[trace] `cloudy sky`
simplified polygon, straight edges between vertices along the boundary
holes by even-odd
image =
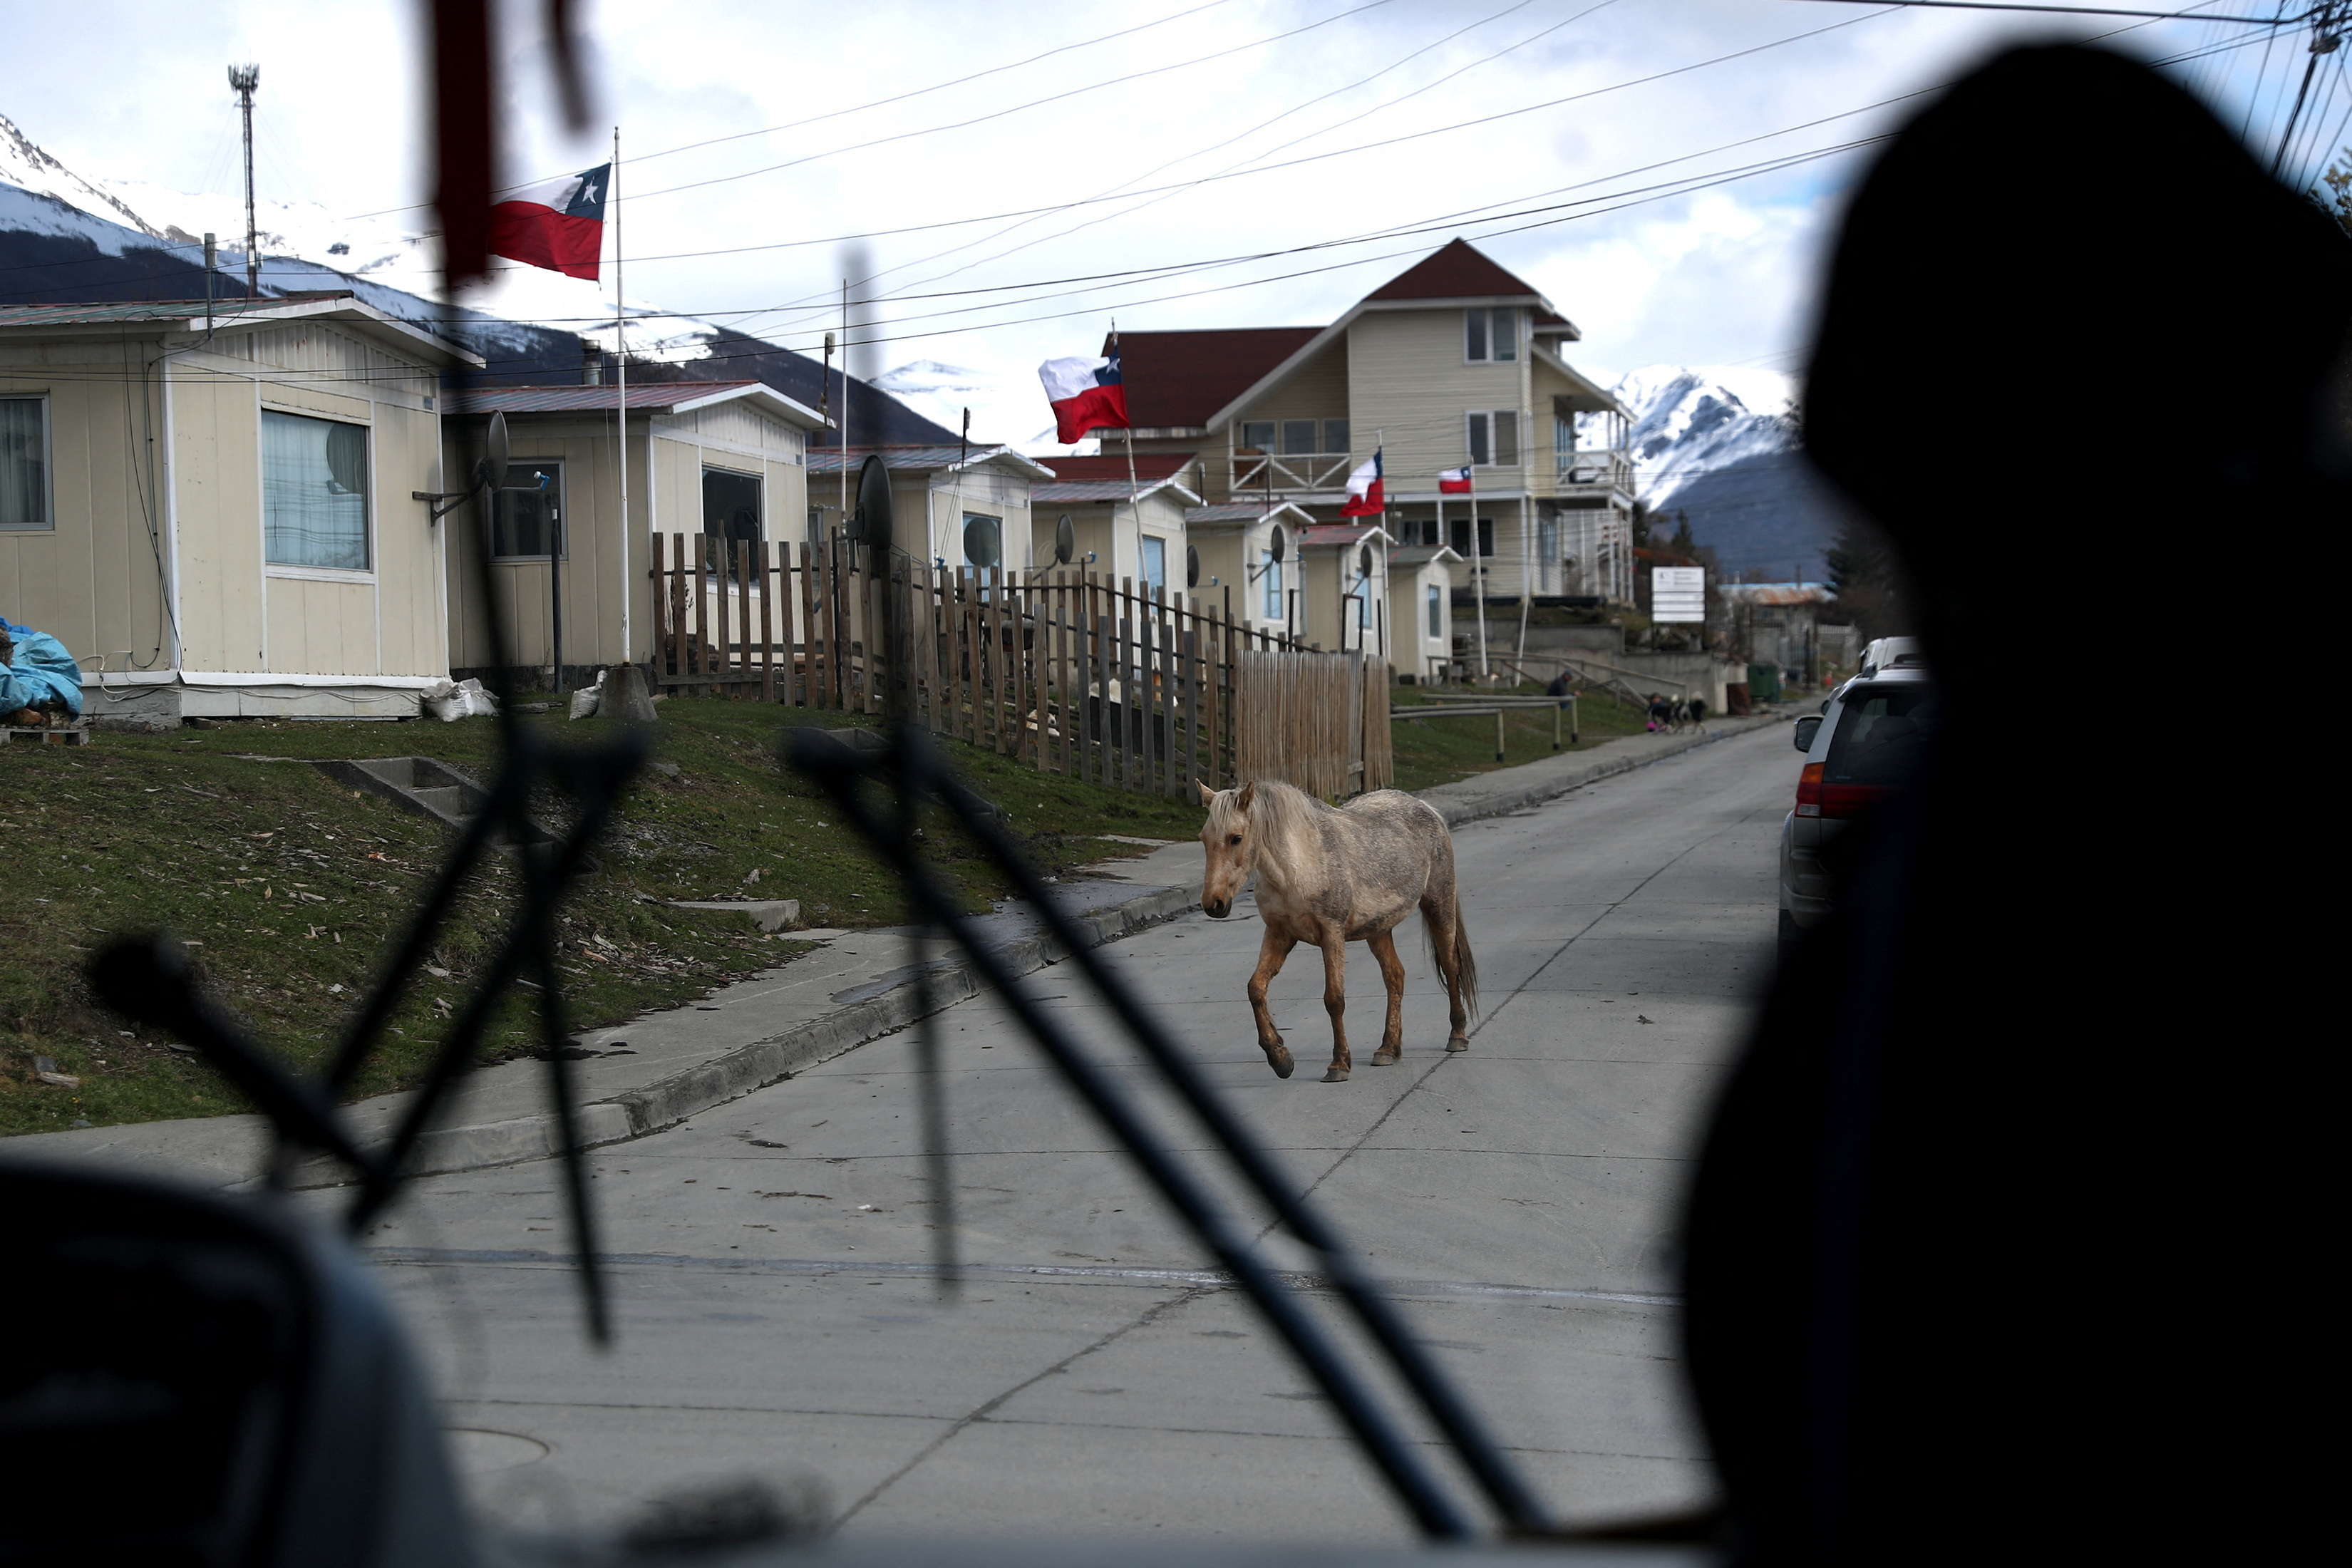
[[[622,126],[629,296],[814,350],[847,268],[877,301],[873,369],[938,361],[947,401],[974,404],[976,434],[1026,441],[1043,423],[1031,368],[1046,354],[1090,351],[1112,315],[1127,329],[1321,322],[1449,235],[1465,234],[1545,291],[1586,333],[1576,357],[1603,377],[1663,361],[1767,373],[1795,369],[1820,246],[1868,150],[1927,91],[2003,41],[2097,37],[2168,67],[2266,148],[2275,142],[2307,59],[2302,35],[2207,22],[2076,18],[1794,0],[1110,0],[1082,7],[1032,4],[588,4],[601,128],[574,139],[558,123],[531,5],[509,5],[504,32],[507,174],[519,181],[597,163]],[[418,5],[249,2],[199,8],[140,0],[86,0],[13,21],[5,114],[82,175],[230,198],[241,179],[226,60],[259,61],[258,179],[264,196],[302,204],[365,235],[428,230]],[[2347,50],[2322,58],[2292,160],[2309,175],[2346,137]],[[530,295],[536,314],[595,313],[595,289]],[[2216,0],[2208,15],[2292,12],[2281,0]]]

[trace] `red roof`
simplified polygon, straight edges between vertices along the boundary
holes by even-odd
[[[1129,459],[1124,451],[1107,455],[1069,457],[1045,456],[1032,459],[1052,469],[1058,479],[1065,481],[1104,480],[1127,481],[1129,473]],[[1133,459],[1133,474],[1146,482],[1171,477],[1195,460],[1195,454],[1137,453]],[[1116,432],[1105,432],[1106,446],[1117,444]]]
[[[1503,268],[1468,243],[1457,237],[1366,297],[1369,301],[1489,297],[1540,298],[1539,291]]]
[[[1123,333],[1119,342],[1129,417],[1134,426],[1143,428],[1199,426],[1318,333],[1317,326]]]

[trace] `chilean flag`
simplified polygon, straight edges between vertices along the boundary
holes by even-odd
[[[1038,372],[1056,419],[1056,440],[1064,445],[1076,443],[1089,431],[1099,428],[1129,428],[1129,421],[1118,347],[1114,340],[1109,355],[1103,359],[1063,358],[1042,363]]]
[[[1454,469],[1441,471],[1438,477],[1439,491],[1444,494],[1468,494],[1474,491],[1473,470],[1468,465]]]
[[[591,281],[598,279],[605,200],[611,167],[609,163],[582,174],[523,187],[520,195],[492,206],[489,249],[496,255]]]
[[[1349,475],[1347,485],[1348,499],[1341,508],[1341,515],[1348,517],[1380,516],[1384,510],[1381,451],[1376,449],[1373,458],[1359,467]]]

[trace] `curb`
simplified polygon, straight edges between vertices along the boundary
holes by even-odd
[[[921,1016],[917,983],[910,977],[876,996],[743,1046],[649,1083],[580,1107],[577,1121],[583,1148],[602,1147],[665,1131],[695,1115],[774,1084],[904,1026]],[[562,1148],[556,1121],[549,1114],[436,1130],[420,1139],[404,1173],[425,1175],[494,1167],[556,1156]],[[1197,893],[1190,889],[1159,888],[1073,919],[1086,947],[1100,946],[1197,908]],[[932,1012],[941,1010],[985,989],[969,958],[934,964],[928,981]],[[1067,957],[1061,944],[1040,933],[1009,940],[991,951],[1017,977]],[[299,1167],[292,1185],[304,1188],[342,1185],[349,1180],[336,1163],[319,1157]]]
[[[1457,802],[1448,800],[1440,793],[1475,784],[1475,778],[1413,792],[1437,809],[1448,827],[1507,813],[1540,803],[1610,776],[1624,773],[1725,739],[1783,721],[1781,714],[1771,713],[1723,721],[1720,728],[1707,730],[1636,757],[1622,757],[1587,764],[1583,768],[1525,785],[1508,793]],[[1542,762],[1521,766],[1541,767]]]

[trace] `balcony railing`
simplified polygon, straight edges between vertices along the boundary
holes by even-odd
[[[1591,448],[1556,454],[1558,481],[1564,486],[1608,486],[1629,492],[1633,489],[1634,473],[1630,453],[1623,449]]]
[[[1351,465],[1349,454],[1274,454],[1241,447],[1232,457],[1232,489],[1237,496],[1250,492],[1326,491],[1344,489]]]

